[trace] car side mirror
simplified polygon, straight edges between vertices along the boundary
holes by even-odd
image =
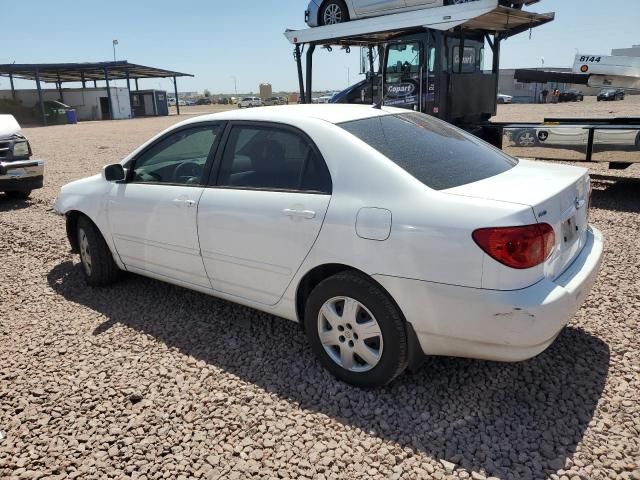
[[[126,180],[126,174],[124,169],[121,164],[113,164],[103,167],[102,175],[105,180],[109,182],[118,182]]]

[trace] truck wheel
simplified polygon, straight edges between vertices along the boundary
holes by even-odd
[[[6,192],[7,196],[13,199],[16,199],[25,200],[29,198],[32,192],[31,190],[22,190],[18,191],[10,191]]]
[[[349,13],[346,5],[343,0],[328,0],[321,7],[319,15],[319,21],[320,25],[332,25],[342,23],[349,21]]]
[[[119,275],[120,271],[114,260],[111,252],[102,235],[95,225],[86,217],[82,216],[78,219],[77,226],[77,237],[80,254],[81,262],[87,284],[95,287],[106,286],[115,282]]]
[[[361,388],[373,388],[388,384],[406,369],[408,361],[409,350],[405,323],[401,313],[385,292],[375,283],[363,275],[350,272],[343,272],[324,280],[313,289],[306,303],[304,320],[306,332],[312,348],[322,365],[338,379]]]

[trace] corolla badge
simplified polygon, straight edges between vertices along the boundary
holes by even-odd
[[[394,85],[389,85],[387,89],[387,94],[396,97],[403,97],[411,95],[414,93],[416,88],[414,84],[410,83],[401,83]]]

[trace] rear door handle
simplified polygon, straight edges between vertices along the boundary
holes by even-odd
[[[299,218],[310,219],[311,219],[315,218],[316,214],[316,212],[309,210],[284,209],[282,213],[286,216]]]
[[[196,201],[186,198],[181,197],[173,200],[172,199],[172,204],[176,206],[177,207],[182,207],[184,206],[189,207],[193,207],[196,205]]]

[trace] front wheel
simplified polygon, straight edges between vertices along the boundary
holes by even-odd
[[[342,23],[349,21],[349,13],[345,2],[341,0],[328,0],[321,7],[319,15],[319,21],[320,25],[332,25]]]
[[[331,277],[321,282],[311,293],[305,307],[305,329],[312,348],[322,365],[340,380],[362,388],[374,388],[388,384],[405,370],[408,362],[408,343],[405,323],[401,313],[385,292],[375,283],[362,274],[345,272]]]
[[[111,252],[102,235],[96,226],[87,217],[79,217],[77,224],[77,240],[80,253],[81,263],[87,284],[91,286],[106,286],[115,282],[119,275],[120,271],[114,260]]]

